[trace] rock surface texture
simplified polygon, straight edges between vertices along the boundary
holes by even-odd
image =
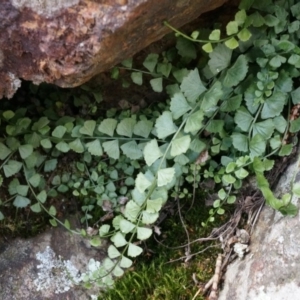
[[[0,99],[4,97],[11,98],[20,85],[20,79],[28,80],[38,84],[42,82],[53,83],[62,87],[72,87],[82,84],[95,75],[110,68],[124,59],[130,57],[151,43],[161,38],[170,30],[163,25],[163,21],[168,20],[174,27],[179,27],[193,20],[203,13],[215,9],[228,0],[85,0],[0,0]]]
[[[97,261],[102,261],[106,255],[107,249],[103,244],[103,248],[99,249],[91,248],[88,241],[85,240],[78,235],[71,234],[64,228],[53,228],[31,239],[18,239],[7,241],[3,238],[0,239],[0,300],[42,300],[46,299],[51,300],[86,300],[91,299],[90,295],[97,294],[97,290],[88,290],[81,287],[75,283],[82,283],[80,278],[83,272],[87,272],[88,263],[91,258]]]
[[[300,300],[300,216],[292,217],[286,217],[266,206],[262,212],[251,239],[251,252],[242,260],[237,260],[228,267],[226,272],[224,285],[218,300]],[[295,182],[300,182],[300,169],[299,160],[290,166],[282,176],[277,187],[276,194],[281,195],[291,191],[291,183],[294,179],[293,176],[296,175]],[[293,197],[292,202],[297,205],[298,197]],[[299,150],[297,155],[299,156]]]

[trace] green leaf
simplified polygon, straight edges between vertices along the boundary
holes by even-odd
[[[234,49],[238,47],[239,45],[238,41],[233,37],[231,38],[225,42],[225,45],[230,49]]]
[[[28,185],[18,185],[16,188],[18,194],[25,197],[26,196],[27,196],[28,191],[29,187]]]
[[[193,108],[189,105],[184,96],[180,91],[179,93],[175,93],[171,99],[170,108],[171,111],[174,119],[175,120],[179,118],[192,109]]]
[[[191,35],[191,36],[195,41],[197,39],[200,33],[199,31],[193,31]]]
[[[154,78],[150,80],[150,84],[154,92],[161,93],[163,90],[163,81],[162,77],[158,77],[160,78]]]
[[[15,178],[9,183],[8,190],[10,195],[14,195],[17,194],[17,186],[21,184],[20,183],[18,179],[16,178]]]
[[[134,127],[136,123],[136,120],[132,118],[124,118],[118,125],[116,130],[119,135],[123,136],[132,137]]]
[[[41,117],[38,121],[33,124],[31,129],[34,131],[36,131],[44,127],[48,124],[49,124],[50,121],[49,120],[47,117]]]
[[[60,184],[57,188],[57,192],[62,193],[66,193],[69,189],[69,187],[68,186],[64,184]]]
[[[91,246],[95,247],[99,247],[101,245],[101,241],[99,237],[94,237],[89,241]]]
[[[80,139],[78,137],[77,139],[69,143],[69,145],[70,149],[77,153],[82,153],[84,152],[84,148],[82,144]]]
[[[204,111],[208,111],[212,108],[215,107],[222,96],[223,94],[222,86],[221,82],[218,81],[217,80],[205,94],[204,98],[201,104],[201,109]]]
[[[294,183],[293,186],[292,190],[293,194],[297,196],[298,197],[300,197],[300,183],[298,182],[299,183]]]
[[[270,139],[270,145],[273,150],[280,148],[280,147],[282,143],[281,139],[279,135],[278,135],[274,136],[274,137]]]
[[[120,154],[119,145],[119,141],[117,140],[111,140],[113,141],[108,141],[103,143],[102,145],[104,149],[108,156],[114,159],[119,159]]]
[[[158,187],[166,185],[170,183],[174,179],[175,173],[175,168],[167,168],[163,169],[160,169],[157,173],[157,185]]]
[[[89,153],[95,156],[102,156],[103,154],[103,150],[100,142],[97,138],[96,140],[89,142],[85,144]]]
[[[124,213],[124,216],[129,220],[133,222],[135,222],[140,213],[141,209],[139,205],[134,202],[136,201],[130,200],[126,205]]]
[[[300,102],[300,87],[298,87],[298,88],[291,92],[292,101],[294,105],[299,104]]]
[[[159,147],[158,146],[157,141],[158,140],[154,139],[147,143],[143,151],[144,157],[145,160],[147,165],[150,166],[159,158],[163,155]]]
[[[258,157],[264,154],[266,146],[266,141],[260,134],[256,134],[251,140],[249,144],[250,152],[252,157]]]
[[[276,88],[277,86],[279,90],[284,93],[289,93],[292,91],[293,87],[293,81],[289,74],[287,72],[281,71],[279,75],[277,80],[276,81]]]
[[[274,131],[275,127],[273,123],[272,119],[267,119],[267,120],[260,122],[255,123],[253,126],[253,136],[257,134],[260,134],[263,138],[268,139],[271,137]]]
[[[248,41],[251,37],[252,35],[250,31],[246,28],[244,28],[237,34],[239,35],[237,35],[240,40],[244,42]]]
[[[117,125],[117,120],[110,118],[106,118],[108,119],[103,120],[98,127],[98,131],[99,131],[112,137],[114,133],[114,131]]]
[[[46,139],[42,139],[40,142],[41,146],[46,149],[48,149],[52,148],[52,144],[50,140],[48,138]]]
[[[197,153],[201,153],[206,148],[206,144],[202,141],[197,138],[195,138],[190,144],[190,149],[195,152]]]
[[[135,181],[135,185],[139,192],[142,193],[149,187],[151,186],[152,182],[148,180],[146,176],[142,173],[140,172],[137,176]]]
[[[126,238],[125,240],[124,236],[121,232],[117,232],[116,234],[111,237],[111,241],[113,242],[116,247],[122,247],[126,245],[127,243]]]
[[[15,113],[13,111],[9,110],[8,111],[4,111],[2,114],[5,119],[8,120],[14,117]]]
[[[147,200],[147,206],[146,208],[147,212],[152,213],[156,213],[160,212],[161,208],[162,208],[163,202],[162,198],[158,198],[153,200],[152,199],[148,200],[150,199]]]
[[[143,77],[141,72],[132,72],[131,74],[131,78],[134,83],[138,85],[142,85],[143,83]]]
[[[179,54],[180,55],[185,58],[191,59],[195,59],[197,56],[197,52],[194,43],[182,37],[178,37],[177,39],[176,46],[177,49]]]
[[[220,199],[218,199],[213,202],[213,206],[214,208],[218,208],[220,205],[221,204]]]
[[[150,228],[142,227],[138,227],[137,230],[137,239],[141,240],[145,240],[149,238],[152,234],[152,229]]]
[[[274,118],[273,120],[273,124],[274,124],[277,131],[281,133],[284,133],[286,129],[287,125],[287,121],[285,119],[282,115],[279,116]]]
[[[226,28],[226,32],[228,36],[231,35],[232,35],[238,32],[238,22],[234,21],[230,21],[227,25]]]
[[[280,55],[278,55],[274,56],[269,62],[269,65],[274,68],[279,68],[282,64],[286,62],[286,58]]]
[[[190,135],[187,135],[176,139],[172,141],[171,146],[171,150],[170,155],[174,157],[186,152],[189,148],[191,141]]]
[[[32,177],[28,178],[30,179],[28,180],[31,185],[36,188],[40,184],[41,178],[40,174],[36,174],[38,173],[34,174]]]
[[[276,47],[285,52],[290,52],[295,48],[295,44],[287,40],[280,40],[276,45]]]
[[[227,70],[223,83],[226,87],[230,87],[235,86],[243,80],[244,80],[247,74],[248,70],[248,63],[246,58],[245,55],[240,55],[235,62],[231,68]]]
[[[278,154],[280,156],[287,156],[291,154],[293,147],[293,145],[291,144],[286,144],[288,145],[283,145]]]
[[[128,69],[132,68],[132,58],[128,59],[126,59],[121,62],[121,64],[127,68],[130,68]]]
[[[62,138],[65,133],[67,130],[65,126],[60,125],[58,126],[53,130],[52,135],[53,137]]]
[[[145,138],[149,138],[148,137],[150,133],[153,128],[153,122],[148,120],[139,120],[134,126],[133,133],[136,135],[141,136]]]
[[[50,219],[49,221],[52,226],[55,227],[57,226],[57,223],[55,219]]]
[[[38,202],[33,205],[32,204],[30,208],[33,212],[37,213],[40,213],[42,210],[40,205]]]
[[[12,137],[8,137],[7,139],[6,137],[6,144],[10,150],[14,151],[17,150],[20,145],[20,143],[16,138]]]
[[[70,222],[66,219],[65,218],[64,227],[69,230],[70,230],[71,226],[70,227]],[[101,240],[100,243],[101,245]]]
[[[136,160],[142,158],[143,156],[142,150],[138,148],[138,143],[137,145],[136,141],[131,141],[127,143],[126,143],[121,146],[121,148],[124,154],[125,155],[129,158],[133,160]]]
[[[93,133],[96,126],[96,122],[93,120],[87,120],[89,121],[85,121],[83,127],[80,128],[79,132],[82,134],[90,136],[93,136]]]
[[[203,51],[207,52],[205,53],[209,53],[213,52],[213,48],[211,43],[207,43],[202,46]]]
[[[280,207],[279,210],[283,215],[285,215],[296,216],[298,213],[298,207],[291,203],[288,204],[288,205]]]
[[[243,95],[237,95],[235,96],[230,98],[223,101],[220,107],[220,110],[223,112],[231,112],[235,111],[241,106],[242,96]]]
[[[172,69],[172,64],[168,62],[164,62],[162,63],[158,63],[157,68],[157,73],[159,73],[165,76],[165,77],[169,77],[170,73]]]
[[[249,17],[252,21],[252,25],[255,27],[260,27],[264,25],[265,21],[263,17],[256,11],[256,12],[250,15]]]
[[[106,224],[102,225],[99,229],[99,236],[102,237],[106,236],[109,232],[110,228],[110,225]]]
[[[220,40],[220,36],[221,32],[219,29],[216,29],[212,31],[209,36],[209,40],[215,41],[219,41]]]
[[[211,133],[219,133],[223,130],[224,126],[224,120],[210,120],[210,121],[206,127],[206,130]]]
[[[222,208],[219,208],[217,211],[217,212],[219,215],[223,215],[225,212],[226,211]]]
[[[158,54],[150,53],[146,58],[144,62],[143,61],[143,66],[151,72],[153,72],[155,68],[158,61],[159,56]]]
[[[128,256],[133,257],[135,257],[139,255],[143,252],[143,249],[141,247],[134,245],[136,244],[129,243],[127,255],[128,253]]]
[[[163,114],[156,119],[155,127],[157,131],[157,136],[161,139],[163,139],[168,136],[172,134],[177,131],[177,126],[173,123],[172,116],[171,112],[167,111],[164,111]]]
[[[0,210],[0,221],[1,221],[5,218],[2,212]]]
[[[265,24],[269,27],[275,27],[273,26],[279,25],[277,24],[281,21],[279,19],[272,15],[268,14],[265,17],[264,15],[264,20]]]
[[[290,126],[289,130],[291,133],[295,133],[299,131],[300,129],[300,118],[297,118],[297,119],[290,121]]]
[[[4,144],[0,142],[0,159],[3,160],[8,157],[9,154],[11,154],[11,150],[4,145]]]
[[[126,234],[132,231],[136,226],[136,225],[132,223],[127,220],[123,219],[124,220],[121,220],[119,225],[120,227],[121,232]]]
[[[52,159],[45,161],[44,170],[45,172],[49,172],[55,170],[57,165],[57,159]]]
[[[231,137],[232,138],[232,142],[234,147],[235,148],[240,151],[244,152],[248,152],[248,137],[240,133],[233,133]]]
[[[236,180],[236,178],[229,174],[224,175],[222,176],[222,180],[227,184],[233,184]]]
[[[293,54],[289,57],[288,62],[289,64],[294,65],[298,65],[298,64],[300,60],[300,56],[296,54]]]
[[[53,216],[55,216],[57,213],[56,209],[52,204],[49,209],[49,214]]]
[[[215,47],[213,52],[209,54],[210,59],[208,63],[210,69],[214,76],[215,75],[219,73],[230,65],[231,60],[232,50],[231,50],[222,43],[220,43]]]
[[[228,197],[226,202],[229,204],[231,204],[235,203],[236,199],[236,196],[232,195]]]
[[[202,122],[204,118],[204,114],[202,109],[199,109],[199,110],[190,115],[187,120],[185,125],[184,130],[185,133],[194,132],[200,130],[203,126]]]
[[[125,268],[129,268],[131,267],[133,263],[132,260],[128,259],[127,257],[123,256],[120,262],[120,267]]]
[[[111,245],[108,248],[108,254],[109,258],[113,259],[118,257],[122,255],[121,254],[117,249],[115,246]]]
[[[14,160],[9,160],[3,167],[4,173],[6,178],[14,175],[20,171],[22,167],[22,163],[19,162]]]
[[[245,107],[241,106],[240,109],[238,109],[236,114],[235,115],[234,120],[235,122],[243,131],[248,132],[251,124],[253,120],[253,118],[252,116]]]
[[[64,153],[67,153],[70,149],[69,145],[64,141],[60,141],[59,143],[55,145],[55,148],[60,151]]]
[[[189,102],[194,103],[198,98],[206,89],[202,83],[202,82],[199,75],[198,69],[193,69],[195,70],[190,71],[188,75],[183,80],[180,86],[181,91],[182,91]]]
[[[247,15],[244,9],[242,9],[236,13],[235,16],[235,20],[238,24],[240,26],[244,24],[247,18]]]
[[[238,169],[238,170],[234,172],[236,177],[240,179],[242,179],[246,178],[249,174],[249,172],[243,168],[242,168]]]
[[[230,161],[226,166],[226,173],[230,173],[234,171],[236,167],[236,163],[232,161]],[[222,199],[220,195],[219,197],[223,200],[223,197]]]
[[[41,203],[45,203],[45,202],[47,198],[47,194],[45,190],[42,190],[37,196],[37,200],[41,202]]]
[[[271,97],[270,97],[265,101],[261,114],[261,118],[264,119],[272,118],[276,116],[280,115],[286,102],[286,96],[284,93],[277,91],[278,92],[274,92]]]
[[[142,216],[142,222],[147,225],[148,224],[153,224],[158,219],[159,215],[159,213],[152,213],[145,211],[143,211]]]
[[[14,206],[18,208],[22,208],[27,207],[30,203],[31,201],[27,198],[23,196],[19,195],[17,195],[13,203]]]

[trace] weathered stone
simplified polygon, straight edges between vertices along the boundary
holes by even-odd
[[[88,290],[75,283],[81,283],[80,278],[82,272],[86,272],[89,260],[93,259],[97,261],[102,261],[106,254],[107,247],[103,244],[102,248],[96,249],[89,246],[89,242],[79,235],[71,234],[64,228],[57,227],[49,229],[43,233],[33,238],[27,239],[18,238],[13,240],[0,239],[0,300],[41,300],[45,299],[54,300],[86,300],[91,299],[89,295],[99,293],[99,290]]]
[[[174,27],[179,27],[191,21],[203,13],[221,6],[226,0],[102,0],[0,0],[0,99],[4,96],[10,99],[20,84],[19,78],[31,81],[37,84],[44,82],[53,83],[62,87],[72,87],[82,84],[95,75],[110,68],[124,59],[131,56],[151,43],[161,38],[170,30],[163,25],[163,21],[168,20]]]
[[[300,219],[299,215],[295,217],[284,216],[269,207],[265,207],[260,216],[259,221],[251,238],[250,253],[242,260],[237,260],[228,267],[225,277],[225,281],[223,289],[220,294],[219,300],[279,300],[300,299]],[[292,181],[300,182],[300,172],[299,161],[290,166],[282,176],[276,190],[278,196],[290,192]],[[299,205],[297,197],[293,197],[292,202]],[[293,177],[297,174],[296,179]]]

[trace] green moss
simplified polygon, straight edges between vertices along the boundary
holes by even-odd
[[[210,279],[214,272],[215,260],[220,250],[215,243],[200,243],[198,242],[191,244],[191,253],[197,253],[210,245],[213,247],[195,256],[189,261],[185,263],[183,258],[185,254],[185,247],[177,249],[171,249],[163,246],[152,239],[145,246],[145,252],[144,257],[137,262],[133,269],[129,270],[123,277],[117,280],[114,286],[99,297],[99,299],[110,300],[136,299],[155,300],[191,300],[199,288],[192,279],[194,273],[200,284],[204,284]],[[204,200],[201,200],[192,207],[188,212],[188,204],[181,211],[187,231],[189,232],[190,241],[207,236],[212,228],[202,228],[201,223],[208,215],[208,208],[203,205]],[[161,231],[161,235],[156,238],[169,247],[177,247],[187,243],[187,237],[178,213],[166,219],[162,225]],[[201,294],[196,300],[205,299]]]

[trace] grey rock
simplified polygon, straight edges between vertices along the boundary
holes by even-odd
[[[285,216],[266,206],[263,210],[260,216],[254,232],[251,238],[250,253],[242,260],[237,260],[228,266],[223,287],[218,300],[300,300],[300,223],[299,214],[295,217]],[[291,183],[295,178],[295,182],[300,182],[300,171],[299,160],[287,168],[281,178],[275,191],[276,195],[281,196],[286,193],[291,191]],[[298,205],[298,198],[294,196],[292,202]]]
[[[43,233],[35,237],[28,239],[23,239],[19,238],[9,241],[2,239],[0,243],[0,300],[42,300],[46,299],[61,300],[79,300],[91,299],[90,295],[99,291],[88,290],[77,284],[80,280],[81,274],[87,271],[87,266],[90,259],[94,259],[101,262],[106,255],[106,245],[98,249],[92,248],[87,240],[79,235],[71,234],[64,228],[50,228]]]

